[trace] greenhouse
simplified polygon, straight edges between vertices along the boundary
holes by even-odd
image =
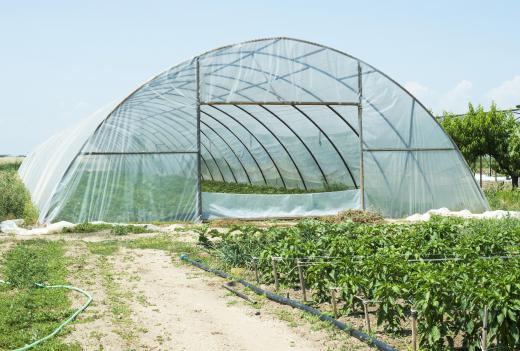
[[[330,215],[346,209],[369,209],[390,217],[400,217],[441,207],[457,210],[484,211],[488,205],[469,168],[455,145],[426,108],[401,86],[376,68],[350,55],[318,44],[287,38],[273,38],[245,42],[212,50],[181,63],[154,77],[123,99],[101,109],[75,126],[56,135],[35,149],[23,162],[20,174],[40,212],[40,221],[46,223],[62,220],[77,222],[101,220],[109,222],[196,221],[217,218],[277,218]]]

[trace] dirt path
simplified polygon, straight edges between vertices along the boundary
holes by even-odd
[[[122,284],[123,289],[139,290],[141,303],[133,306],[133,320],[146,328],[148,332],[141,336],[140,342],[151,349],[160,342],[159,349],[172,350],[287,350],[292,348],[299,350],[320,350],[321,346],[316,341],[308,340],[297,334],[283,322],[273,318],[265,317],[258,311],[242,304],[230,304],[225,297],[225,290],[221,288],[218,282],[207,282],[200,273],[189,267],[172,263],[172,259],[163,251],[146,249],[137,251],[134,260],[118,261],[116,271],[130,271],[135,268],[140,279],[136,282],[127,281]],[[132,255],[131,250],[123,250],[122,255]]]
[[[366,345],[342,334],[340,343],[321,325],[312,324],[302,319],[295,320],[290,308],[261,301],[260,308],[253,307],[221,287],[223,280],[181,263],[164,251],[149,249],[132,249],[117,247],[112,251],[101,243],[77,241],[68,243],[69,254],[76,262],[72,268],[71,282],[88,290],[94,295],[94,303],[74,324],[72,332],[66,336],[68,341],[78,343],[85,350],[275,350],[367,350]]]

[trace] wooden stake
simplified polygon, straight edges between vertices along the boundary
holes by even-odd
[[[279,285],[277,268],[277,264],[276,262],[278,258],[273,256],[272,259],[272,269],[274,280],[275,286],[275,290],[278,291],[279,289]]]
[[[260,284],[258,269],[258,257],[253,257],[253,262],[255,273],[255,277],[257,284]]]
[[[336,319],[338,317],[337,306],[337,298],[336,296],[337,288],[333,287],[331,289],[330,287],[331,295],[331,299],[334,315]]]
[[[412,307],[411,311],[412,325],[412,351],[417,351],[417,315],[418,317],[417,311]]]
[[[306,292],[305,281],[302,265],[300,260],[297,261],[298,274],[299,272],[300,287],[302,292],[303,300],[305,303],[307,300]]]
[[[482,332],[482,341],[481,339],[482,348],[481,346],[482,351],[487,351],[488,349],[487,341],[488,321],[488,308],[486,305],[484,308]]]
[[[369,318],[368,307],[369,301],[365,300],[364,299],[363,304],[364,308],[365,320],[366,329],[369,335],[371,332],[370,320]]]

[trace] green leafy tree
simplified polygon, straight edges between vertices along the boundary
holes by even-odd
[[[520,157],[519,124],[515,120],[511,113],[497,110],[497,106],[493,103],[490,108],[490,112],[485,112],[482,106],[479,105],[476,109],[470,103],[468,113],[461,117],[446,113],[441,123],[444,128],[458,146],[461,152],[469,164],[475,164],[479,157],[490,155],[496,160],[495,167],[496,171],[511,176],[512,182],[514,188],[518,187],[518,180],[520,173]]]
[[[513,188],[518,188],[518,182],[520,174],[520,124],[516,123],[511,115],[508,119],[509,129],[509,136],[500,144],[498,149],[499,153],[496,157],[499,170],[500,171],[511,176]]]
[[[474,165],[480,156],[486,156],[488,149],[488,144],[486,136],[486,130],[483,126],[482,123],[486,115],[481,105],[476,110],[471,103],[469,106],[469,112],[463,116],[458,116],[445,112],[441,123],[446,132],[450,135],[453,140],[458,146],[465,159],[470,165]]]

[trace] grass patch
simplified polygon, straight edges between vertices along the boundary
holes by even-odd
[[[17,172],[21,164],[21,161],[15,160],[11,162],[0,162],[0,172]]]
[[[217,181],[202,180],[201,184],[203,192],[228,193],[251,194],[296,194],[309,193],[330,192],[334,191],[349,190],[348,186],[341,184],[334,184],[324,185],[324,187],[316,189],[308,189],[308,190],[296,188],[286,189],[288,188],[262,185],[257,185],[238,183],[233,183]]]
[[[101,271],[102,284],[107,294],[108,303],[114,324],[116,325],[115,332],[122,337],[125,342],[129,345],[136,337],[136,327],[131,318],[132,311],[126,300],[131,296],[131,292],[126,292],[121,291],[120,287],[116,280],[113,265],[106,256],[100,256],[99,260]]]
[[[162,234],[157,236],[137,239],[121,243],[129,248],[136,249],[152,249],[163,250],[171,252],[178,254],[182,253],[186,253],[190,255],[197,255],[201,250],[194,245],[189,243],[177,241],[171,236],[166,234]]]
[[[487,199],[492,210],[499,210],[520,211],[520,189],[511,189],[511,186],[508,184],[497,183],[495,184],[487,184],[484,187],[484,192]]]
[[[2,273],[4,279],[10,281],[12,285],[0,285],[0,350],[11,350],[21,347],[49,334],[73,312],[67,290],[35,288],[34,282],[57,284],[65,283],[67,274],[67,261],[64,255],[63,242],[54,242],[39,240],[29,240],[20,243],[8,251],[3,260]],[[39,350],[81,350],[78,345],[67,345],[58,337],[54,337],[37,348]]]
[[[114,225],[106,223],[90,223],[86,222],[76,225],[73,227],[64,228],[62,231],[64,233],[91,233],[105,231],[109,231],[113,234],[118,235],[124,235],[132,233],[140,234],[141,233],[148,233],[153,231],[141,226],[129,225]]]
[[[115,254],[119,249],[119,244],[117,241],[111,240],[112,241],[107,241],[97,242],[87,243],[87,247],[89,251],[93,254],[101,255],[106,256]]]

